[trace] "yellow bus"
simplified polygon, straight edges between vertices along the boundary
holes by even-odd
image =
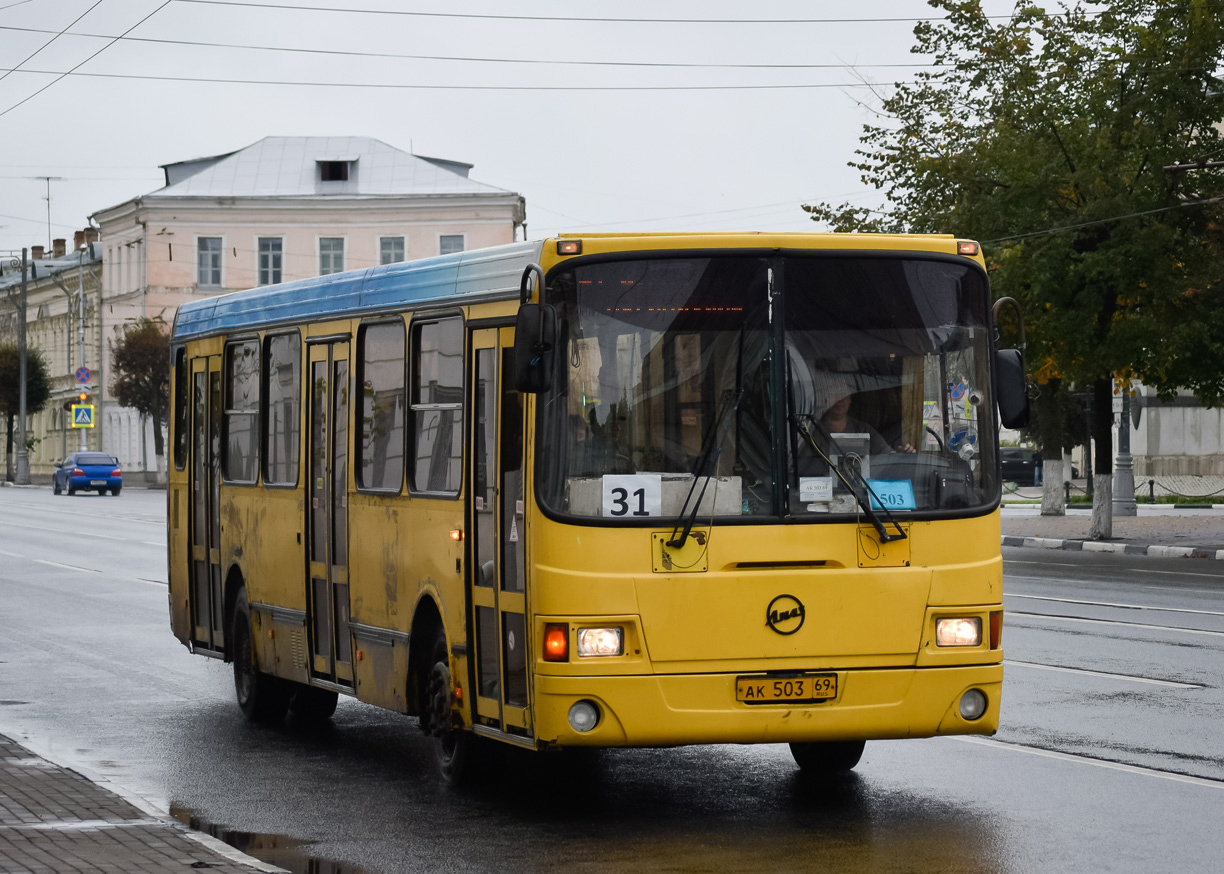
[[[443,777],[463,780],[494,741],[532,749],[787,742],[802,770],[833,773],[855,767],[867,740],[995,732],[1002,681],[998,428],[1026,418],[1021,353],[999,347],[985,268],[976,243],[943,236],[800,234],[564,235],[270,286],[188,303],[177,312],[172,337],[171,466],[168,497],[170,612],[173,632],[192,652],[233,662],[237,701],[249,719],[330,719],[340,694],[416,717],[433,742]]]

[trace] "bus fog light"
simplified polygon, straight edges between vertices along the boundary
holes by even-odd
[[[985,713],[988,703],[986,696],[983,692],[977,689],[972,689],[965,692],[962,696],[959,703],[959,712],[964,719],[970,721],[978,719]]]
[[[580,733],[588,732],[597,726],[599,719],[599,710],[593,702],[587,701],[579,701],[572,705],[568,714],[568,722],[574,730]]]
[[[941,647],[956,646],[978,646],[982,640],[982,623],[980,617],[957,617],[953,618],[941,618],[936,621],[936,644]]]
[[[619,627],[604,627],[600,628],[579,628],[577,632],[577,650],[579,657],[595,657],[618,656],[623,654],[623,629]]]

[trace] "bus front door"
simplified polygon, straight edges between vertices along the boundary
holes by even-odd
[[[192,500],[191,504],[190,589],[193,646],[213,652],[223,652],[225,644],[220,554],[219,465],[222,405],[220,355],[193,358],[191,365]]]
[[[528,667],[529,648],[525,583],[522,396],[513,389],[513,331],[508,328],[487,328],[472,331],[471,426],[470,444],[473,452],[469,530],[473,532],[470,585],[476,646],[477,714],[484,725],[495,725],[507,734],[531,737]]]
[[[309,432],[308,531],[309,588],[307,602],[310,615],[312,675],[320,680],[351,687],[353,680],[347,553],[347,502],[349,391],[348,369],[349,347],[348,342],[315,343],[308,348],[308,369],[310,384]]]

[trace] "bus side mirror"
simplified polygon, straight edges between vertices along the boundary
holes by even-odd
[[[540,393],[550,389],[553,375],[557,325],[556,313],[552,305],[525,303],[519,308],[515,332],[514,355],[514,383],[517,391],[525,393]]]
[[[1006,428],[1015,429],[1025,427],[1029,422],[1030,410],[1025,377],[1025,370],[1022,352],[1017,349],[1001,349],[996,352],[995,364],[996,392],[1001,424]]]

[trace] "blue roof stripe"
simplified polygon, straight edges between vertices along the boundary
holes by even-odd
[[[411,261],[256,288],[187,303],[177,310],[172,339],[180,341],[216,334],[253,330],[270,325],[359,316],[365,313],[398,309],[409,309],[428,304],[463,303],[477,297],[511,297],[517,294],[524,265],[539,261],[543,243],[536,241]]]

